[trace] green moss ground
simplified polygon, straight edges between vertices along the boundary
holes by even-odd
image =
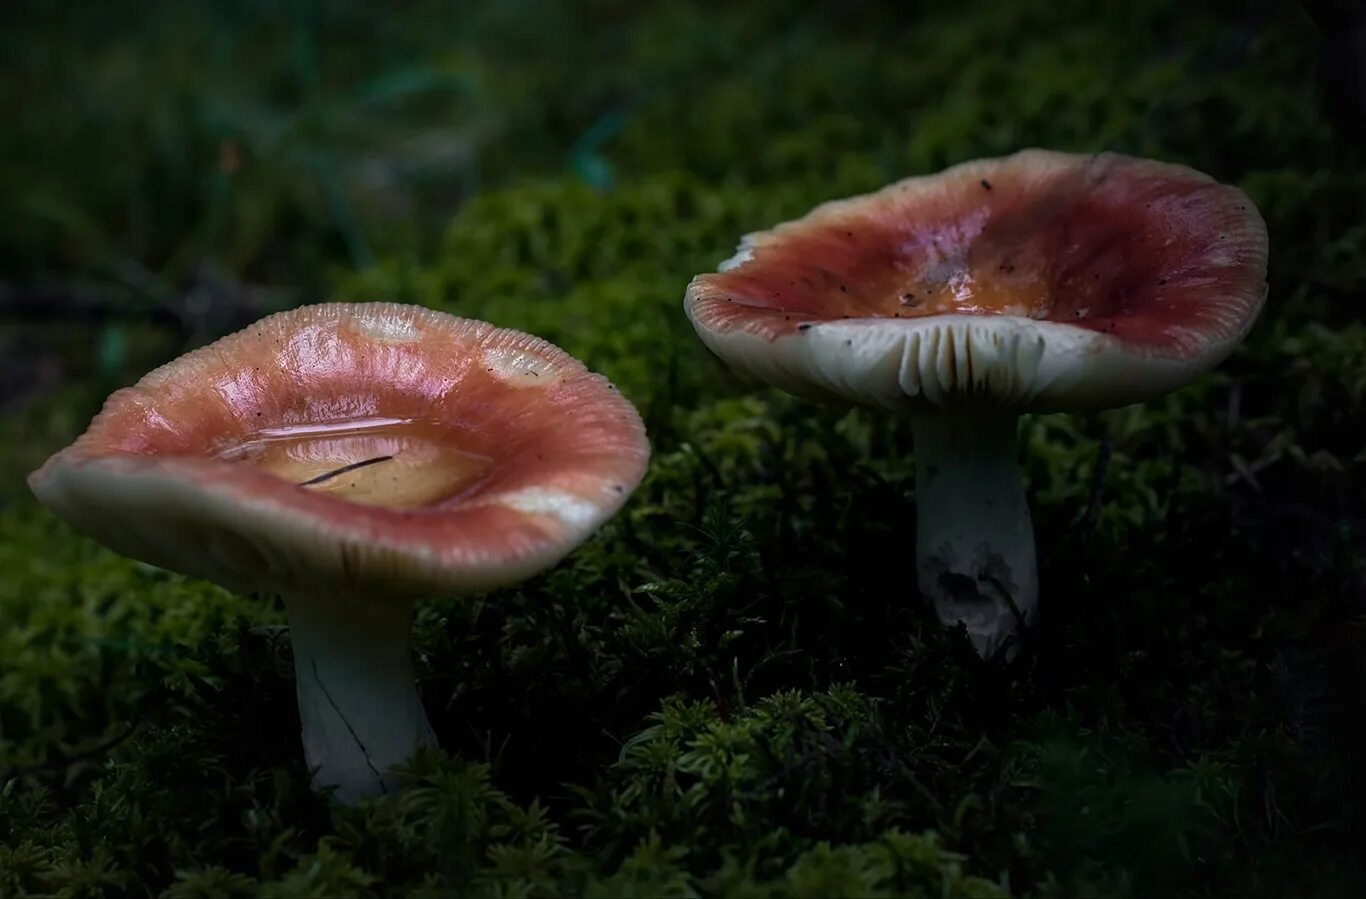
[[[1332,129],[1316,79],[1323,38],[1297,5],[1153,3],[1123,15],[1078,2],[807,5],[503,2],[465,13],[416,2],[380,19],[357,4],[205,3],[161,7],[7,4],[0,13],[0,97],[7,111],[0,156],[0,896],[502,895],[1357,896],[1366,873],[1360,854],[1366,626],[1366,323],[1366,151]],[[415,627],[421,693],[445,751],[414,759],[410,791],[354,809],[333,808],[305,788],[282,610],[273,596],[240,597],[111,555],[54,520],[28,497],[21,476],[80,431],[105,394],[161,361],[271,310],[329,298],[416,302],[539,333],[611,376],[645,415],[656,453],[647,480],[623,513],[563,565],[513,591],[426,604]],[[1245,346],[1217,371],[1163,401],[1092,416],[1037,416],[1026,423],[1025,465],[1039,539],[1046,628],[1034,650],[1009,667],[981,663],[919,605],[904,571],[915,501],[906,421],[813,406],[734,383],[697,343],[680,309],[686,279],[729,255],[737,237],[830,199],[970,158],[1034,146],[1144,154],[1192,164],[1249,191],[1271,228],[1271,299]]]

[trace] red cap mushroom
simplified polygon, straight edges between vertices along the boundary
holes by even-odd
[[[867,195],[825,203],[799,219],[744,237],[738,252],[715,272],[692,279],[685,308],[702,341],[732,368],[800,396],[913,412],[917,462],[917,565],[919,588],[946,622],[962,622],[981,653],[993,653],[1037,613],[1037,577],[1032,528],[1015,457],[1018,413],[1098,409],[1144,400],[1178,388],[1225,358],[1250,328],[1266,296],[1267,235],[1262,218],[1246,194],[1187,167],[1112,154],[1086,155],[1027,149],[1007,157],[966,162],[934,175],[907,179]]]
[[[73,526],[123,554],[241,591],[280,592],[289,614],[306,759],[344,802],[386,791],[391,767],[434,739],[414,687],[409,648],[413,600],[424,596],[482,591],[515,583],[559,561],[617,510],[643,477],[650,450],[637,412],[608,381],[541,338],[416,307],[377,303],[317,305],[277,314],[165,365],[111,396],[85,433],[29,477],[34,494]]]

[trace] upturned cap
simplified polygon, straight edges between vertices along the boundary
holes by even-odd
[[[737,253],[714,273],[696,276],[687,289],[685,310],[704,343],[733,369],[795,394],[889,408],[932,408],[974,403],[1030,412],[1114,407],[1172,391],[1226,358],[1252,325],[1266,296],[1267,232],[1260,214],[1244,192],[1184,166],[1112,154],[1082,155],[1033,149],[1000,158],[967,162],[930,176],[909,178],[871,194],[825,203],[799,219],[744,236]]]
[[[29,477],[36,496],[76,528],[123,554],[242,591],[365,587],[372,591],[405,594],[480,591],[516,582],[560,560],[619,508],[644,475],[650,449],[638,413],[607,380],[548,342],[526,334],[413,306],[378,303],[317,305],[280,313],[171,362],[111,396],[84,434]]]

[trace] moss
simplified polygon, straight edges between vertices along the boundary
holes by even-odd
[[[1280,5],[1154,3],[1104,16],[1084,2],[853,4],[796,10],[789,4],[544,4],[521,0],[459,15],[419,4],[375,22],[357,5],[263,9],[202,4],[126,14],[126,29],[93,15],[57,30],[41,7],[7,6],[1,36],[19,74],[0,76],[0,95],[14,99],[46,84],[0,138],[4,289],[24,304],[24,327],[0,331],[7,352],[61,374],[17,380],[0,417],[0,895],[124,896],[416,895],[924,896],[1349,895],[1360,878],[1361,741],[1366,454],[1360,436],[1366,397],[1364,155],[1324,115],[1315,68],[1322,40],[1308,19]],[[306,789],[283,618],[275,597],[240,597],[111,555],[63,527],[26,496],[21,476],[77,432],[107,392],[164,358],[273,307],[320,298],[405,300],[540,333],[609,375],[645,414],[655,452],[649,476],[626,510],[562,566],[512,591],[425,604],[415,625],[420,690],[444,750],[414,758],[402,794],[346,810]],[[1028,145],[1129,151],[1192,163],[1247,188],[1267,217],[1273,247],[1270,300],[1257,329],[1221,369],[1163,400],[1091,416],[1035,416],[1024,425],[1024,461],[1039,540],[1046,620],[1035,649],[1009,668],[984,664],[916,602],[905,568],[915,506],[906,421],[807,404],[736,382],[700,348],[680,310],[686,278],[728,256],[738,236],[833,198],[964,159]],[[75,331],[43,324],[51,310],[81,310]],[[72,149],[100,145],[108,165]]]

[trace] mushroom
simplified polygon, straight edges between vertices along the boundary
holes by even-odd
[[[945,623],[962,623],[980,654],[1015,653],[1021,626],[1037,621],[1037,570],[1033,532],[1017,460],[1017,417],[1024,412],[1095,410],[1146,400],[1180,387],[1224,359],[1249,330],[1265,299],[1267,239],[1264,221],[1245,193],[1184,166],[1112,154],[1084,155],[1036,150],[959,164],[936,175],[906,179],[871,194],[821,204],[804,217],[744,237],[735,256],[690,283],[684,307],[702,341],[731,368],[798,396],[911,412],[916,458],[916,547],[918,588]]]
[[[29,477],[35,495],[71,525],[122,554],[243,592],[278,592],[289,617],[305,757],[319,785],[334,787],[341,802],[384,793],[393,786],[392,767],[435,740],[415,688],[409,651],[414,600],[433,595],[477,592],[514,584],[558,562],[615,512],[643,477],[650,451],[640,417],[610,383],[558,348],[534,336],[409,305],[321,304],[280,313],[171,362],[111,396],[85,433]]]

